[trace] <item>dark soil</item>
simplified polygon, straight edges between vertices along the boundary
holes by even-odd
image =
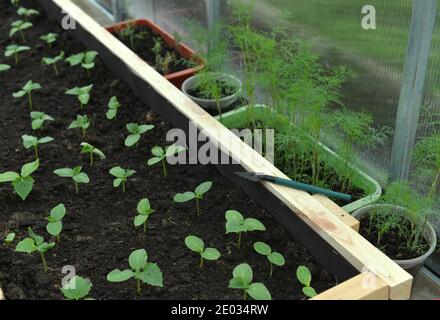
[[[174,48],[169,47],[161,37],[153,32],[146,26],[133,26],[134,38],[134,47],[132,47],[130,37],[126,36],[123,32],[119,32],[115,33],[119,40],[121,41],[130,48],[145,61],[163,75],[167,75],[173,73],[185,70],[194,66],[194,63],[182,57],[178,51]],[[157,62],[158,64],[156,53],[153,49],[157,43],[160,43],[160,51],[159,55],[163,60],[168,56],[172,57],[168,66],[168,71],[164,71],[162,67],[158,67]]]
[[[234,85],[229,84],[229,82],[221,80],[214,80],[216,84],[212,86],[214,86],[221,89],[221,98],[225,98],[234,95],[237,91],[237,87],[233,86]],[[196,88],[189,89],[188,92],[191,96],[203,99],[215,99],[211,92],[207,92],[200,87],[194,87]]]
[[[45,56],[55,56],[63,49],[67,56],[86,49],[73,40],[41,11],[40,17],[33,19],[34,27],[25,32],[32,50],[22,54],[20,65],[0,75],[0,141],[0,172],[19,170],[23,164],[33,161],[33,150],[24,150],[21,140],[23,134],[54,137],[55,141],[40,148],[41,166],[34,176],[36,183],[33,191],[25,202],[20,200],[9,184],[0,184],[0,238],[11,232],[18,234],[10,248],[0,244],[0,285],[4,290],[7,299],[61,299],[60,286],[63,266],[75,266],[77,274],[90,279],[93,284],[91,296],[96,299],[135,299],[135,284],[133,280],[118,284],[106,282],[106,275],[115,268],[128,268],[128,256],[136,249],[145,248],[149,255],[149,261],[158,263],[164,275],[164,288],[143,287],[142,299],[241,299],[242,292],[227,288],[233,268],[243,262],[249,263],[254,271],[254,280],[264,282],[271,292],[274,299],[303,299],[300,285],[295,278],[295,270],[300,264],[309,267],[313,275],[312,284],[319,293],[335,285],[335,278],[317,264],[306,250],[293,241],[285,229],[212,166],[174,166],[169,168],[169,180],[163,179],[160,166],[148,168],[145,163],[151,156],[151,148],[156,145],[167,145],[165,134],[172,126],[152,112],[135,98],[127,86],[110,73],[99,59],[89,78],[85,70],[59,63],[60,76],[56,77],[52,68],[41,67],[41,59]],[[17,242],[26,237],[28,226],[49,240],[45,227],[49,210],[62,202],[68,208],[60,243],[46,255],[50,271],[45,274],[39,256],[14,252]],[[94,83],[91,100],[85,111],[94,122],[88,133],[88,142],[102,150],[107,156],[106,160],[96,160],[95,167],[89,167],[87,155],[80,156],[81,133],[77,130],[66,129],[80,111],[80,106],[75,97],[64,95],[66,90],[76,86],[83,86]],[[225,236],[225,211],[231,209],[241,211],[245,216],[259,218],[265,225],[268,231],[244,235],[243,249],[239,253],[235,244],[236,236]],[[40,132],[32,132],[26,99],[14,99],[11,94],[17,91],[30,79],[41,84],[43,89],[33,93],[34,110],[43,111],[56,119]],[[198,268],[199,258],[185,247],[184,239],[189,233],[201,237],[207,245],[217,248],[223,255],[218,262],[207,262],[203,270]],[[194,189],[198,184],[208,179],[214,182],[213,188],[202,202],[202,216],[196,217],[194,203],[174,204],[172,198],[176,193]],[[256,241],[264,241],[285,255],[287,263],[283,268],[275,268],[273,278],[268,278],[269,267],[266,259],[253,251],[252,244]],[[80,186],[80,195],[75,195],[73,183],[52,173],[55,169],[83,165],[91,180],[90,184]],[[126,124],[131,122],[152,123],[157,127],[143,136],[139,148],[127,149],[123,144],[127,135]],[[0,3],[0,52],[13,41],[8,38],[9,24],[18,18],[7,0]],[[135,229],[133,223],[138,200],[148,197],[155,212],[150,218],[146,239],[141,229]],[[113,187],[109,169],[117,165],[138,171],[127,183],[127,194]],[[122,105],[116,121],[112,122],[105,119],[106,106],[111,96],[117,96]],[[49,32],[60,33],[59,41],[50,49],[37,38]],[[22,0],[21,5],[39,9],[32,0]],[[2,60],[11,64],[14,60]]]

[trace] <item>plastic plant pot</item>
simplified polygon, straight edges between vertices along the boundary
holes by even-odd
[[[429,242],[430,246],[429,250],[424,254],[418,257],[413,259],[403,260],[394,260],[398,265],[404,269],[413,276],[417,276],[423,267],[427,259],[432,255],[436,248],[437,244],[437,239],[435,231],[431,224],[427,223],[422,233],[424,238]],[[353,213],[353,217],[360,221],[362,219],[368,216],[372,209],[376,209],[385,208],[389,209],[390,207],[395,210],[396,214],[400,214],[404,216],[407,216],[405,208],[397,206],[389,205],[370,205],[360,209]]]
[[[186,45],[182,43],[178,44],[173,36],[151,20],[143,19],[132,19],[134,20],[129,20],[112,25],[106,27],[106,30],[113,34],[117,33],[122,31],[129,26],[141,26],[149,28],[153,33],[161,37],[164,41],[169,47],[174,49],[184,58],[191,61],[198,60],[198,65],[195,67],[164,75],[164,77],[174,85],[180,89],[184,81],[195,74],[203,68],[203,61],[197,59],[195,51]]]
[[[341,207],[348,213],[352,213],[363,207],[374,203],[379,199],[382,194],[382,189],[379,183],[355,165],[351,164],[349,166],[353,171],[353,184],[364,191],[367,196]],[[245,106],[223,114],[223,119],[222,124],[230,129],[237,129],[241,128],[247,124],[247,118],[245,114],[248,110],[249,106]],[[342,157],[332,150],[320,142],[316,142],[329,156],[328,158],[329,164],[335,167],[342,161]],[[266,105],[254,105],[254,115],[257,120],[264,122],[268,117],[268,112],[272,112]],[[219,121],[219,116],[215,118]]]

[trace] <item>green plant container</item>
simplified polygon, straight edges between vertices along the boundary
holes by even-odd
[[[353,180],[353,184],[364,191],[367,196],[361,199],[355,201],[342,207],[347,213],[352,213],[361,208],[374,203],[379,199],[382,193],[382,188],[378,182],[356,166],[351,164],[350,167],[354,173]],[[241,128],[247,124],[247,118],[245,114],[248,110],[248,106],[245,106],[223,114],[223,125],[230,129],[237,128]],[[254,110],[255,116],[258,121],[263,121],[268,118],[268,113],[273,112],[263,105],[255,105]],[[319,142],[317,142],[329,156],[330,163],[340,163],[342,157],[325,145]],[[215,118],[219,121],[219,115]]]

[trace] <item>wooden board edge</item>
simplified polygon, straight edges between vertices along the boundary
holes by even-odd
[[[325,196],[323,195],[313,195],[313,197],[334,214],[343,222],[355,231],[359,233],[360,227],[360,222],[344,210],[331,200]]]
[[[0,288],[0,301],[5,300],[5,297],[1,287]]]

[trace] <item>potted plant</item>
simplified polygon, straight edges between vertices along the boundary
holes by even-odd
[[[361,229],[360,233],[396,262],[399,266],[408,271],[411,275],[415,276],[419,273],[428,257],[434,252],[437,244],[436,232],[428,221],[437,213],[433,208],[434,199],[428,196],[424,196],[413,190],[411,186],[406,182],[399,181],[390,185],[381,199],[380,204],[367,206],[356,211],[353,216],[361,222]]]

